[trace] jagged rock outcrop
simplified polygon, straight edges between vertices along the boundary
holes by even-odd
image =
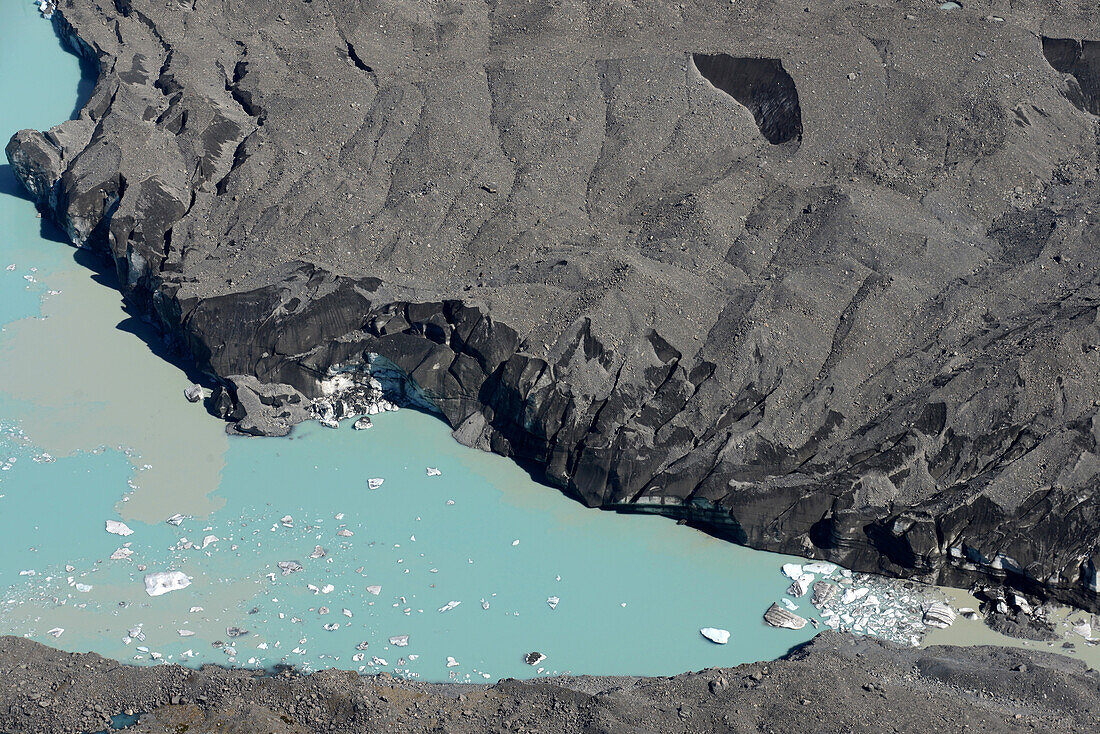
[[[99,79],[79,117],[47,133],[21,132],[7,148],[16,173],[75,242],[112,258],[126,296],[150,311],[200,367],[225,386],[216,402],[241,432],[282,433],[337,369],[361,369],[379,354],[416,381],[465,443],[542,465],[547,480],[594,507],[670,514],[751,546],[835,560],[853,568],[959,584],[984,576],[1092,609],[1100,608],[1100,429],[1098,117],[1082,101],[1100,24],[1090,2],[1016,2],[1010,14],[976,2],[949,12],[934,7],[724,3],[435,4],[426,9],[369,1],[221,5],[69,0],[55,16],[63,37],[99,66]],[[1075,40],[1056,54],[1038,38]]]

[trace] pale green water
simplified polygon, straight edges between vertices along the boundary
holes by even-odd
[[[813,634],[768,628],[760,615],[790,584],[778,569],[789,558],[736,547],[655,517],[628,517],[588,510],[532,480],[510,461],[460,447],[439,420],[408,410],[379,416],[370,432],[302,426],[288,439],[226,439],[221,423],[181,398],[187,376],[149,350],[147,327],[125,315],[117,292],[46,233],[4,166],[0,173],[0,514],[5,551],[0,566],[0,633],[24,634],[58,647],[150,662],[152,652],[174,661],[206,662],[405,671],[428,680],[492,680],[555,671],[601,674],[665,674],[777,657]],[[71,114],[80,76],[76,59],[61,50],[50,28],[24,0],[0,0],[0,140],[22,127],[45,128]],[[193,578],[191,587],[153,598],[144,593],[142,564],[150,571],[181,570]],[[698,635],[704,625],[729,629],[733,639],[722,647]],[[104,532],[107,519],[124,519],[135,532],[125,539]],[[538,669],[525,665],[520,656],[535,649],[549,656]],[[179,548],[182,537],[201,544],[205,536],[217,537],[204,550]],[[297,560],[305,569],[284,577],[275,564]],[[108,558],[127,541],[134,555],[126,561]],[[146,638],[124,644],[128,629],[140,625]],[[192,516],[177,528],[162,521],[175,513]],[[386,479],[377,492],[366,489],[369,476]],[[410,635],[407,648],[389,645],[396,635]],[[251,631],[246,637],[227,637],[231,625]],[[363,660],[352,660],[361,641],[370,643]],[[309,558],[316,544],[329,550],[325,558]],[[443,476],[426,477],[427,466],[438,467]],[[436,611],[452,600],[462,603],[448,612]],[[235,643],[235,652],[211,645]],[[799,613],[813,612],[804,598]],[[278,522],[289,513],[292,529]]]

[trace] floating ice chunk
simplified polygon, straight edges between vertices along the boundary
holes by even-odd
[[[334,586],[330,584],[326,584],[321,587],[321,594],[328,594],[334,591]]]
[[[369,642],[363,641],[356,645],[356,650],[363,651],[369,648]]]
[[[47,633],[55,638],[59,638],[65,632],[64,628],[56,627],[47,631]]]
[[[537,665],[546,659],[546,656],[542,653],[537,651],[533,651],[526,654],[523,659],[525,663],[532,666]]]
[[[352,537],[354,534],[354,532],[346,528],[342,528],[337,532],[337,536],[342,537]]]
[[[925,609],[923,617],[923,621],[926,625],[939,628],[946,628],[952,625],[957,616],[954,610],[947,604],[940,602],[934,602]]]
[[[344,608],[343,610],[342,608],[342,613],[345,617],[352,618],[353,616],[351,610]]]
[[[6,268],[7,271],[12,272],[10,271],[15,271],[17,266],[13,263],[14,264],[9,264]]]
[[[189,613],[199,613],[204,611],[204,608],[200,606],[194,606],[189,609]]]
[[[448,656],[447,658],[446,667],[454,667],[459,665],[459,664],[454,657]]]
[[[787,594],[794,597],[801,597],[805,595],[816,578],[813,574],[805,573],[796,578],[787,590]]]
[[[194,636],[195,632],[190,630],[184,629],[180,629],[176,631],[180,637],[187,637]]]
[[[794,604],[790,599],[783,598],[781,601],[786,608],[791,611],[794,611],[798,609],[798,605]]]
[[[869,592],[869,588],[851,588],[844,591],[841,601],[845,604],[849,604],[867,595]]]
[[[113,520],[107,520],[105,523],[106,531],[109,533],[124,536],[128,536],[133,534],[133,530],[128,527],[125,523]]]
[[[384,483],[384,479],[380,478],[370,478],[367,483],[370,490],[376,490],[380,488]]]
[[[389,639],[390,644],[399,647],[403,647],[408,646],[409,635],[399,635],[395,636],[391,636]]]
[[[175,526],[179,526],[186,518],[182,514],[176,513],[170,517],[165,520],[166,523]]]
[[[520,542],[519,539],[514,539],[511,544],[513,547],[518,546]]]
[[[352,655],[352,660],[355,662],[360,662],[364,659],[365,655],[362,653],[357,653]]]
[[[231,626],[226,628],[226,633],[228,637],[234,638],[242,636],[249,634],[248,630],[235,626]]]
[[[354,422],[353,429],[358,430],[363,430],[368,429],[373,427],[373,423],[369,416],[362,416]]]
[[[325,557],[327,554],[327,550],[319,545],[317,545],[309,557],[312,559],[317,559]]]
[[[219,540],[216,536],[212,535],[206,535],[202,542],[201,548],[204,549],[213,543]]]
[[[440,612],[446,612],[451,610],[455,608],[461,604],[461,602],[452,600],[448,602],[437,610]]]
[[[820,574],[826,576],[828,576],[835,572],[838,567],[836,564],[820,561],[816,561],[803,565],[803,573]]]
[[[552,610],[556,608],[560,600],[558,596],[550,596],[547,600],[547,604]]]
[[[286,528],[293,528],[293,520],[292,516],[288,514],[281,518],[279,522]]]
[[[799,564],[789,563],[782,566],[782,573],[793,580],[801,576],[803,572],[803,567]]]
[[[191,584],[191,580],[183,573],[179,571],[167,571],[148,574],[143,578],[147,594],[154,597],[185,588]]]
[[[377,596],[380,594],[382,587],[379,585],[369,585],[366,587],[366,591],[371,594]]]
[[[93,587],[94,586],[81,583],[75,583],[75,588],[78,592],[85,593],[92,591]]]
[[[445,504],[449,506],[453,506],[455,503],[455,501],[453,500],[447,500]]]
[[[203,393],[201,385],[197,384],[192,384],[183,390],[184,398],[189,402],[194,403],[201,401],[203,397]]]
[[[790,611],[781,607],[777,604],[773,603],[764,614],[764,621],[771,626],[796,630],[801,629],[807,624],[807,620],[799,616],[795,615]]]
[[[709,627],[700,628],[700,634],[707,639],[717,644],[727,644],[730,638],[730,633],[728,630]]]
[[[431,467],[427,467],[426,472],[426,476],[431,477],[439,476],[443,473],[437,468]]]
[[[279,561],[277,564],[282,573],[283,576],[287,576],[295,572],[303,570],[303,566],[297,561],[292,560],[290,561]]]
[[[490,602],[484,598],[483,597],[480,601],[483,610],[488,610],[490,607]]]
[[[330,623],[323,626],[326,631],[337,631],[340,627],[340,623]]]

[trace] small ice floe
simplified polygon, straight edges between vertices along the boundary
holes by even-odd
[[[170,517],[165,520],[166,523],[175,526],[179,526],[186,519],[184,515],[177,513]]]
[[[361,642],[357,644],[355,649],[359,651],[363,651],[367,650],[369,646],[369,642],[365,641],[361,641]]]
[[[286,515],[279,520],[282,526],[286,528],[293,528],[293,519],[291,515]]]
[[[447,658],[446,667],[455,667],[460,665],[455,659],[454,657],[448,656]]]
[[[427,467],[426,472],[426,476],[433,477],[439,476],[443,473],[437,468],[431,467]]]
[[[461,604],[461,602],[452,600],[448,602],[444,605],[438,609],[438,612],[446,612],[452,610]]]
[[[368,489],[372,490],[376,490],[380,488],[384,483],[384,479],[380,478],[369,478],[367,483]]]
[[[340,627],[340,623],[330,623],[323,626],[326,631],[337,631]]]
[[[213,535],[208,535],[204,537],[204,538],[200,547],[202,549],[204,549],[213,543],[218,542],[219,538]]]
[[[353,613],[349,609],[345,608],[342,609],[342,614],[346,617],[351,618],[353,617]]]
[[[942,602],[934,602],[925,609],[923,617],[923,621],[926,625],[939,628],[946,628],[952,625],[957,616],[954,610],[948,605]]]
[[[320,590],[322,594],[328,594],[334,591],[334,586],[330,584],[324,584]]]
[[[453,500],[447,500],[445,504],[449,506],[451,506],[455,505],[455,501]]]
[[[111,554],[110,559],[113,560],[125,560],[130,558],[134,553],[132,549],[124,546],[119,548]]]
[[[248,630],[235,626],[231,626],[226,628],[226,633],[228,637],[233,638],[244,636],[250,633]]]
[[[484,598],[483,597],[480,601],[481,607],[482,605],[483,610],[488,610],[490,607],[490,602]]]
[[[59,638],[65,632],[64,628],[56,627],[47,631],[47,633],[55,638]]]
[[[87,593],[93,590],[93,586],[81,583],[77,583],[73,585],[77,592],[83,593]]]
[[[327,550],[319,545],[314,548],[313,552],[308,556],[312,559],[319,559],[325,557],[327,554]]]
[[[861,588],[849,588],[844,591],[841,601],[845,604],[850,604],[853,602],[866,596],[869,592],[868,588],[863,587]]]
[[[552,610],[556,608],[560,600],[558,596],[550,596],[547,600],[547,604]]]
[[[807,620],[778,605],[773,603],[764,614],[764,621],[771,626],[776,627],[797,630],[802,629],[807,624]]]
[[[390,644],[399,647],[404,647],[408,646],[409,635],[398,635],[392,636],[389,639]]]
[[[362,416],[353,423],[353,429],[358,430],[363,430],[368,429],[373,427],[373,422],[369,416]]]
[[[787,563],[782,566],[782,573],[793,580],[802,575],[803,571],[802,564]]]
[[[191,584],[191,580],[183,573],[179,571],[168,571],[148,574],[143,578],[147,595],[154,597],[185,588]]]
[[[723,645],[728,643],[730,637],[730,633],[728,630],[709,627],[700,628],[700,634],[707,639],[714,643]]]
[[[276,563],[283,576],[288,576],[293,573],[303,570],[303,566],[299,561],[292,560],[288,561],[280,561]]]
[[[200,606],[194,606],[189,609],[189,613],[195,614],[196,613],[200,613],[204,611],[204,608]]]
[[[1092,640],[1092,634],[1093,630],[1090,621],[1086,620],[1083,620],[1078,622],[1071,627],[1072,631],[1083,638],[1090,641]]]
[[[787,589],[787,594],[797,598],[805,595],[816,578],[813,574],[804,573],[797,578],[793,582]]]
[[[202,387],[198,384],[192,384],[183,391],[184,396],[187,401],[193,403],[197,403],[201,401],[203,397]]]
[[[176,631],[180,637],[187,637],[194,636],[195,632],[191,630],[184,629],[180,629]]]
[[[523,659],[526,664],[533,666],[537,665],[546,659],[546,656],[542,653],[535,650],[524,655]]]
[[[124,536],[128,536],[133,534],[133,530],[124,523],[116,520],[107,520],[105,523],[105,528],[108,533]]]
[[[518,539],[516,539],[512,541],[511,545],[514,547],[519,545],[520,544],[520,540]]]
[[[796,611],[799,607],[795,604],[789,599],[784,598],[781,601],[784,606],[790,611]]]
[[[380,594],[382,587],[379,585],[369,585],[366,587],[366,591],[371,594],[377,596]]]
[[[337,532],[337,536],[342,537],[350,537],[354,536],[354,532],[346,528],[342,528]]]
[[[13,263],[14,264],[9,264],[6,268],[7,271],[12,272],[10,271],[15,271],[17,266]]]
[[[836,564],[820,561],[816,561],[803,565],[803,573],[816,574],[820,574],[824,576],[829,576],[836,571],[838,567]]]

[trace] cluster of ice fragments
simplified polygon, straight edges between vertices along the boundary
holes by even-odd
[[[359,416],[354,425],[356,431],[372,427],[370,416],[385,412],[398,410],[399,406],[383,396],[384,388],[382,382],[368,373],[350,372],[342,372],[324,380],[321,385],[322,397],[315,399],[311,407],[315,419],[326,427],[338,428],[340,420],[354,416]]]
[[[853,572],[826,562],[813,562],[805,564],[787,563],[781,570],[791,581],[786,597],[771,605],[764,615],[765,622],[775,627],[799,630],[810,624],[817,629],[822,624],[830,628],[874,636],[904,644],[917,645],[929,627],[947,627],[955,621],[956,613],[947,603],[931,599],[915,583]]]

